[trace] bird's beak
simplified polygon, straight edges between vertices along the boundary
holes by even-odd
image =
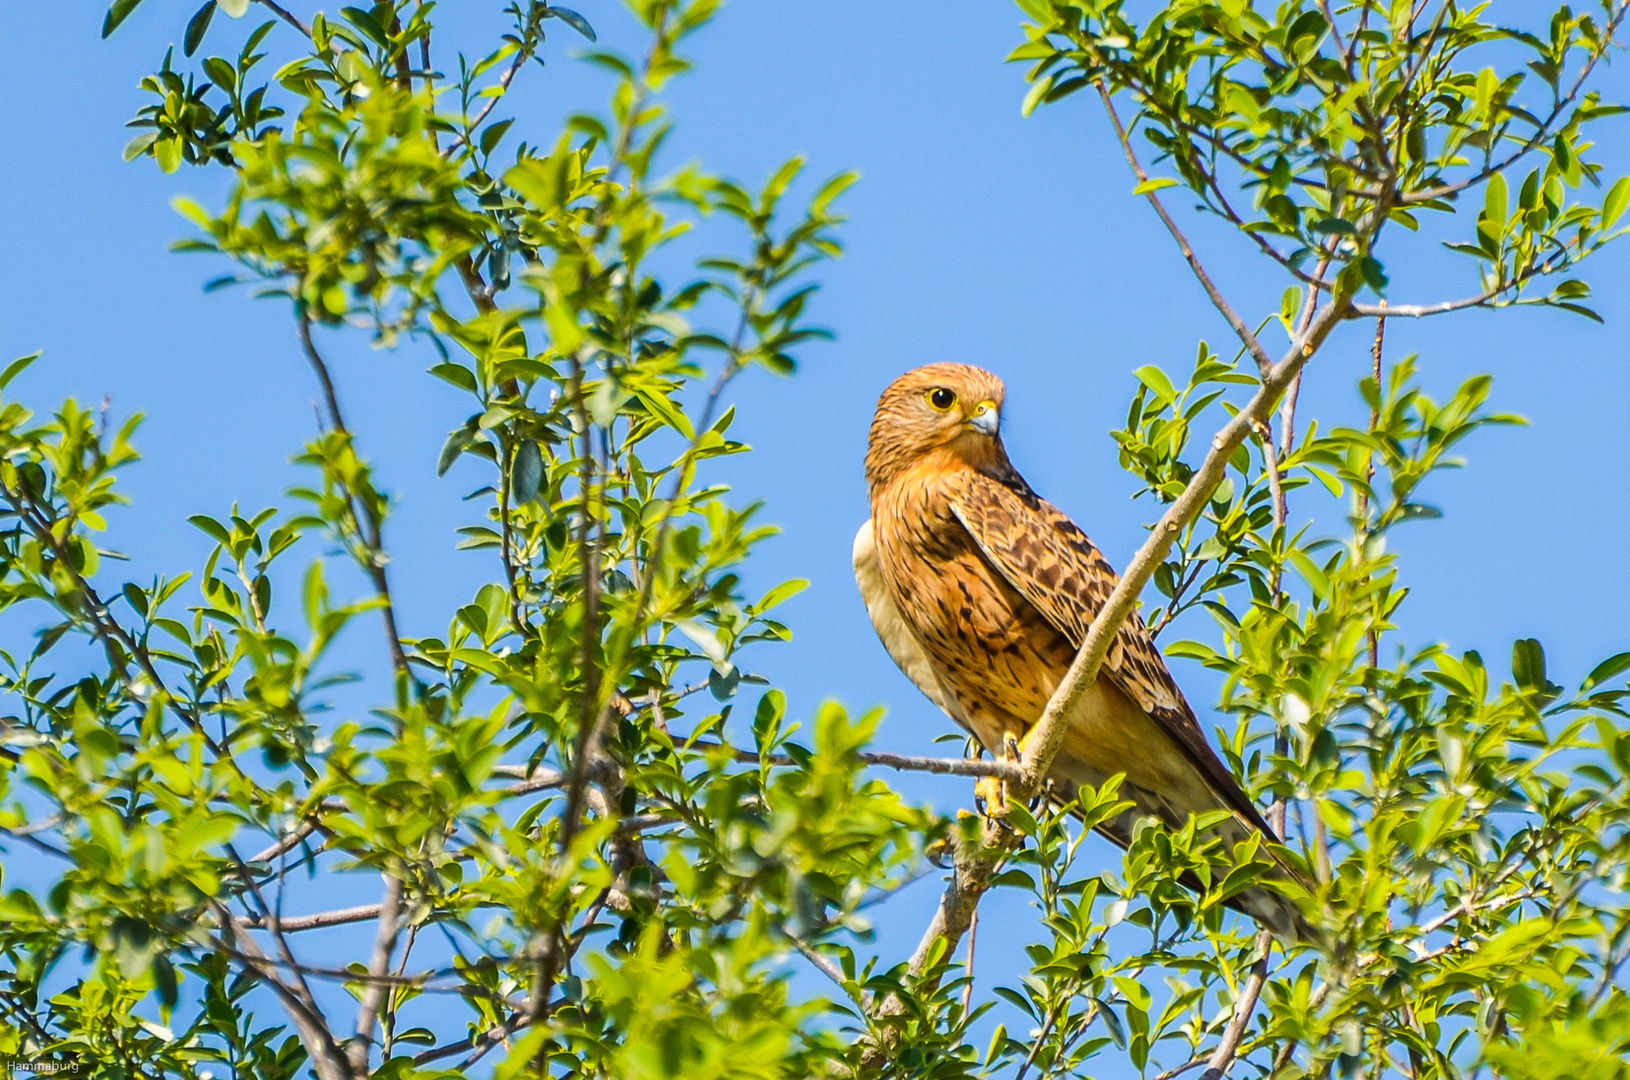
[[[975,431],[987,436],[996,436],[999,426],[999,407],[995,402],[987,400],[979,403],[975,408],[967,422]]]

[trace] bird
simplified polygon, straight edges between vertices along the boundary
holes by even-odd
[[[882,392],[871,424],[865,466],[871,513],[854,538],[853,561],[859,591],[885,651],[921,692],[996,757],[1017,758],[1119,577],[1074,521],[1035,493],[1010,462],[999,432],[1005,385],[991,372],[961,363],[933,363],[905,373]],[[1124,773],[1119,796],[1134,807],[1098,827],[1107,838],[1125,849],[1140,818],[1153,818],[1176,830],[1193,815],[1228,811],[1214,829],[1231,846],[1256,835],[1274,846],[1280,841],[1246,792],[1215,754],[1140,616],[1134,611],[1122,625],[1091,688],[1067,719],[1066,737],[1047,775],[1058,798],[1073,799],[1080,785],[1099,786]],[[1257,885],[1226,900],[1284,941],[1307,942],[1314,936],[1304,916],[1286,895]],[[1002,813],[1003,785],[987,778],[978,788],[988,812]],[[1301,882],[1278,855],[1271,875]]]

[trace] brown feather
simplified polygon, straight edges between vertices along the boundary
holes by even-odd
[[[1039,719],[1119,578],[1083,532],[1061,512],[1037,496],[1010,463],[992,422],[1004,398],[1001,381],[979,368],[939,363],[910,371],[885,390],[872,423],[866,466],[872,506],[872,551],[856,571],[880,635],[911,678],[995,753],[1008,735],[1021,738]],[[1212,749],[1141,619],[1134,613],[1121,627],[1097,680],[1068,722],[1065,744],[1049,775],[1067,792],[1121,772],[1137,811],[1104,826],[1105,835],[1125,846],[1133,815],[1154,815],[1176,829],[1192,814],[1226,808],[1235,816],[1222,834],[1235,843],[1256,832],[1278,843],[1262,814]],[[1283,932],[1305,937],[1305,924],[1282,897],[1251,889],[1230,903]]]

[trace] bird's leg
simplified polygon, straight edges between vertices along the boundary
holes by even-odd
[[[1007,814],[1007,785],[1005,780],[988,776],[982,778],[977,782],[975,790],[976,798],[983,802],[985,816],[1000,819]],[[1020,740],[1010,733],[1005,733],[1002,742],[1001,760],[1017,765],[1022,753]]]

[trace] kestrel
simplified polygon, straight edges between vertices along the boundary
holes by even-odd
[[[942,363],[914,369],[891,384],[880,398],[870,432],[866,469],[872,514],[856,536],[853,555],[857,581],[874,626],[890,656],[921,691],[996,756],[1013,757],[1040,716],[1119,578],[1074,522],[1034,493],[1008,460],[998,431],[1004,386],[993,374],[967,365]],[[1079,783],[1100,786],[1112,775],[1125,773],[1120,795],[1136,806],[1099,830],[1124,848],[1139,817],[1153,817],[1176,830],[1193,816],[1223,808],[1232,814],[1216,830],[1231,845],[1256,833],[1279,842],[1257,808],[1213,751],[1137,613],[1123,624],[1094,685],[1068,720],[1067,736],[1048,777],[1065,798],[1072,798]],[[1288,898],[1254,887],[1228,901],[1286,940],[1306,938],[1306,924]],[[982,783],[989,804],[998,788]]]

